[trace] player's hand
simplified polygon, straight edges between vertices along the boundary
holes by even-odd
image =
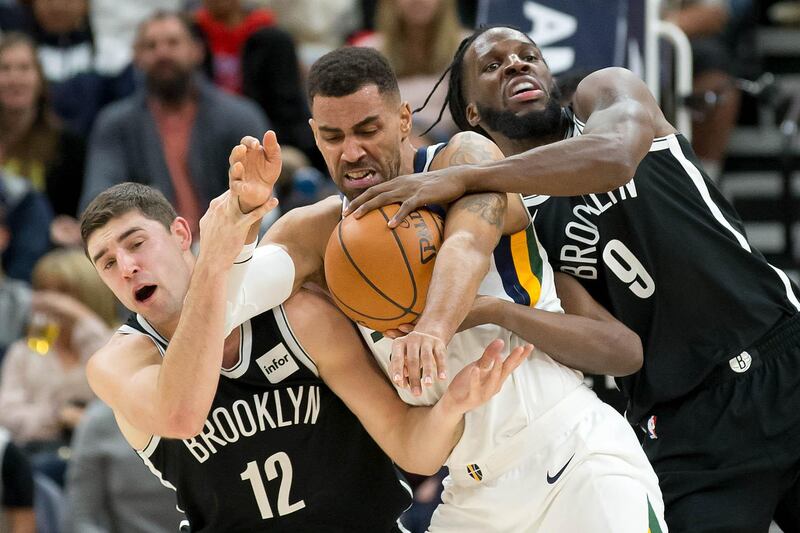
[[[422,386],[431,386],[434,381],[434,376],[440,380],[446,379],[446,345],[444,341],[432,335],[416,331],[412,331],[403,337],[397,338],[393,341],[391,358],[389,368],[389,374],[394,384],[399,387],[410,389],[415,396],[420,396],[422,392]]]
[[[414,330],[414,324],[401,324],[395,329],[391,329],[381,332],[384,336],[392,339],[396,339],[404,336],[410,333]]]
[[[389,226],[394,228],[407,216],[414,210],[422,206],[434,204],[448,204],[464,195],[466,190],[463,178],[466,169],[462,167],[450,167],[439,170],[402,176],[373,186],[365,190],[350,203],[344,215],[352,213],[358,218],[375,209],[394,203],[401,203],[400,208],[389,221]]]
[[[218,261],[218,265],[229,267],[241,251],[246,239],[249,230],[252,224],[261,220],[265,214],[276,207],[278,203],[277,198],[271,198],[254,210],[244,215],[240,210],[237,196],[227,191],[211,201],[208,209],[199,222],[200,230],[200,249],[198,261]]]
[[[528,357],[533,349],[531,344],[515,347],[503,361],[502,354],[504,344],[502,340],[498,339],[488,345],[478,360],[464,367],[452,380],[445,394],[449,399],[452,408],[461,413],[465,413],[485,403],[499,391],[508,376]]]
[[[280,175],[282,166],[281,151],[274,132],[271,130],[266,132],[261,143],[255,138],[248,136],[242,138],[240,144],[232,149],[229,159],[229,187],[232,192],[239,197],[240,208],[243,213],[247,213],[267,202],[272,196],[274,187]]]

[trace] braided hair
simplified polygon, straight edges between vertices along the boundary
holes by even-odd
[[[466,52],[475,40],[487,31],[497,28],[503,28],[515,30],[527,36],[523,31],[514,26],[502,24],[484,25],[479,28],[471,35],[462,40],[450,64],[440,77],[426,98],[422,106],[412,112],[416,113],[425,108],[438,87],[450,72],[447,95],[436,120],[422,135],[426,134],[441,121],[445,108],[449,108],[452,117],[455,123],[461,131],[472,131],[489,136],[480,126],[472,126],[468,121],[466,115],[467,102],[464,95],[463,78],[463,63]]]

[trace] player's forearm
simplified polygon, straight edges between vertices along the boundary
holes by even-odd
[[[162,362],[159,374],[157,392],[157,406],[164,426],[170,434],[163,436],[184,438],[194,436],[201,430],[210,409],[217,388],[222,362],[224,342],[225,294],[228,273],[226,269],[207,264],[201,257],[196,264],[182,309],[180,320]]]
[[[446,461],[463,432],[463,414],[455,409],[451,404],[449,397],[446,393],[436,404],[430,407],[408,407],[404,421],[395,427],[392,437],[395,441],[393,448],[398,451],[389,454],[392,459],[405,471],[423,475],[434,475]]]
[[[415,328],[416,331],[432,335],[448,343],[470,310],[479,286],[489,268],[489,256],[476,248],[469,237],[464,238],[460,237],[447,238],[437,255],[434,271],[427,297],[425,308]]]
[[[543,351],[562,364],[586,373],[622,376],[638,371],[642,363],[642,346],[638,336],[623,326],[575,315],[556,313],[530,308],[509,301],[496,300],[489,311],[485,314],[489,321],[513,332]]]
[[[584,194],[606,192],[624,185],[631,179],[639,162],[625,155],[629,153],[624,136],[615,133],[601,134],[584,134],[564,141],[535,148],[502,160],[471,167],[463,173],[467,192],[480,192],[491,191],[558,196],[572,196]]]

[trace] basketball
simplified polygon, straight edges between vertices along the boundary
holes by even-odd
[[[423,311],[436,257],[443,239],[443,221],[440,216],[424,208],[414,211],[393,230],[386,224],[400,206],[395,204],[371,211],[360,219],[349,215],[339,223],[328,241],[324,261],[326,278],[329,290],[339,308],[354,321],[367,327],[379,331],[394,329],[401,324],[414,322]]]

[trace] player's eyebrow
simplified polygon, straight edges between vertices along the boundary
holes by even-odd
[[[379,115],[372,115],[365,118],[354,125],[351,129],[357,129],[379,119]],[[319,125],[319,130],[327,132],[334,133],[341,132],[341,129],[323,125]]]
[[[134,233],[143,229],[143,228],[137,226],[130,228],[118,236],[116,240],[118,243],[123,241],[129,236]],[[103,248],[92,257],[92,261],[95,265],[101,257],[107,253],[108,249],[107,248]]]

